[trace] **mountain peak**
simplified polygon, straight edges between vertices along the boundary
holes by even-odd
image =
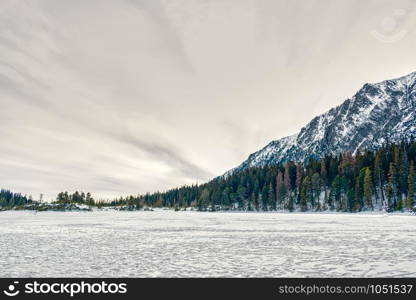
[[[275,165],[289,161],[301,162],[311,158],[318,158],[327,155],[334,155],[348,151],[355,153],[360,149],[377,149],[386,142],[397,142],[416,134],[416,71],[395,79],[386,80],[379,83],[367,83],[351,98],[346,100],[340,105],[314,118],[296,134],[273,141],[262,149],[250,155],[248,159],[239,166],[229,171],[225,175],[251,167],[259,167],[267,165]]]
[[[411,73],[410,73],[406,75],[399,77],[398,78],[384,81],[382,82],[393,81],[400,81],[404,83],[409,85],[415,83],[416,79],[416,71]]]

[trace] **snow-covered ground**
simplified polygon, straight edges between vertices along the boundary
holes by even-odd
[[[0,277],[34,277],[38,276],[53,277],[128,277],[281,277],[285,276],[312,277],[320,276],[329,277],[356,276],[373,277],[377,276],[398,277],[416,276],[416,217],[401,215],[365,214],[295,214],[273,213],[209,213],[164,211],[146,212],[120,212],[110,211],[80,212],[45,212],[39,213],[10,211],[0,213]]]

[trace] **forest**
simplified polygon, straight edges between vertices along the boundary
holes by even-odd
[[[205,184],[186,186],[152,194],[124,197],[119,198],[109,202],[95,202],[96,205],[117,206],[124,205],[131,208],[152,207],[168,207],[178,209],[189,207],[194,207],[200,210],[224,210],[269,211],[281,210],[294,211],[324,211],[329,210],[351,212],[367,210],[384,210],[388,211],[413,210],[415,205],[415,179],[416,143],[413,139],[396,144],[386,145],[374,151],[367,150],[356,153],[346,152],[336,156],[329,156],[319,159],[311,159],[303,163],[288,162],[282,165],[250,168],[233,174],[225,178],[219,177]]]
[[[415,172],[416,150],[416,143],[413,139],[396,144],[390,144],[373,151],[367,150],[356,153],[346,152],[336,156],[327,156],[320,159],[311,159],[303,163],[289,162],[281,165],[250,168],[225,177],[218,177],[205,184],[184,186],[166,191],[118,198],[111,200],[95,200],[90,193],[78,192],[73,193],[63,192],[58,194],[55,204],[83,204],[93,207],[121,207],[131,210],[156,207],[166,207],[178,210],[191,207],[203,211],[230,210],[253,211],[335,211],[352,212],[378,210],[392,211],[415,210],[415,192],[416,176]],[[35,202],[29,198],[6,190],[0,190],[0,207],[20,206]]]
[[[10,207],[21,206],[26,204],[33,203],[32,202],[31,198],[29,198],[18,193],[14,193],[10,191],[5,189],[1,189],[0,192],[0,207]]]

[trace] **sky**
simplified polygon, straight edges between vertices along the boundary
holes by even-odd
[[[416,2],[410,0],[129,0],[1,0],[0,9],[0,186],[38,198],[41,193],[51,200],[61,191],[89,190],[98,199],[157,191],[188,184],[205,182],[240,164],[249,154],[258,150],[271,141],[297,132],[313,118],[349,98],[364,84],[398,77],[416,71]]]

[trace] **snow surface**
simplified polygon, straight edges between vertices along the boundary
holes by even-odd
[[[310,277],[342,277],[346,276],[361,277],[416,277],[416,217],[403,215],[365,214],[333,214],[235,213],[210,213],[165,211],[143,212],[118,212],[110,211],[80,212],[44,212],[40,213],[9,211],[0,213],[0,277],[128,277],[282,277],[287,276]]]

